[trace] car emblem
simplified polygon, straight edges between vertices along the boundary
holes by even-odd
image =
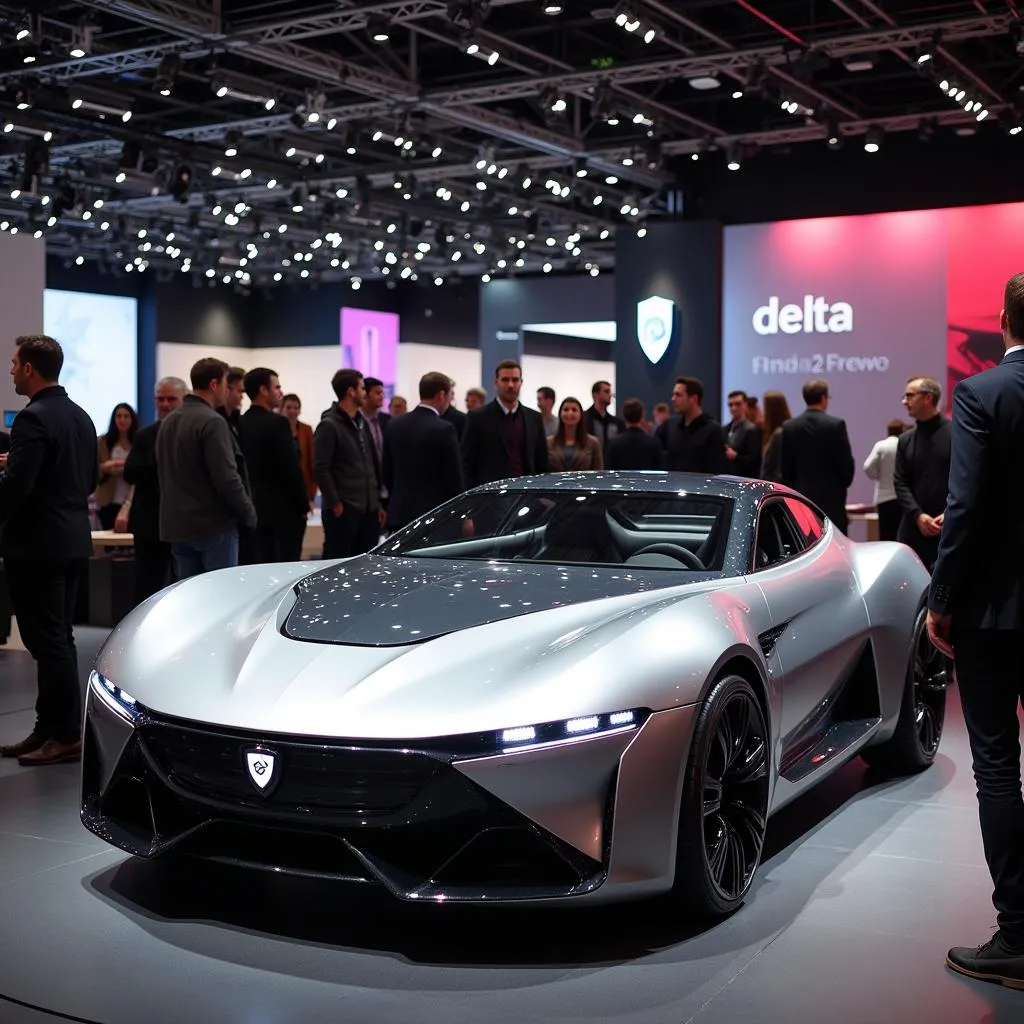
[[[652,364],[658,363],[667,351],[672,340],[675,315],[675,304],[672,300],[657,296],[653,296],[637,303],[637,338],[642,351]]]
[[[251,781],[258,791],[265,795],[269,794],[277,780],[277,753],[263,747],[247,748],[244,752],[245,764]]]

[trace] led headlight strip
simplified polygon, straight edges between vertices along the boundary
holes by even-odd
[[[589,737],[636,730],[647,716],[646,710],[634,709],[605,714],[586,716],[535,725],[514,727],[499,731],[495,737],[497,745],[506,749],[542,745]]]
[[[90,686],[93,692],[106,706],[111,711],[126,722],[133,723],[140,715],[135,699],[130,695],[112,683],[94,669],[90,674],[89,679]]]

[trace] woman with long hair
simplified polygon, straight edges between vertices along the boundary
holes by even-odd
[[[762,456],[761,475],[762,479],[777,482],[781,482],[781,426],[792,417],[785,394],[778,391],[767,391],[764,396],[763,430],[764,446]]]
[[[588,434],[583,423],[583,408],[579,400],[573,397],[566,397],[559,406],[558,425],[555,432],[548,440],[549,470],[553,472],[599,470],[603,469],[603,455],[600,440],[595,436]]]
[[[99,481],[95,495],[98,515],[102,528],[122,533],[127,532],[128,518],[134,487],[126,483],[123,478],[124,465],[139,427],[138,417],[134,409],[126,403],[118,403],[112,413],[108,431],[98,438],[97,446],[99,466]]]
[[[317,490],[314,469],[313,430],[310,425],[300,421],[301,401],[296,394],[287,394],[282,397],[281,413],[288,421],[291,431],[293,443],[306,486],[308,499],[312,508]]]

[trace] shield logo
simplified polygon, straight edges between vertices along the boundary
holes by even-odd
[[[248,748],[244,752],[245,763],[250,780],[259,792],[265,795],[271,791],[277,778],[277,756],[275,752],[263,747]]]
[[[637,337],[642,351],[652,364],[656,364],[667,352],[672,339],[675,315],[675,305],[673,301],[659,296],[653,296],[637,303]]]

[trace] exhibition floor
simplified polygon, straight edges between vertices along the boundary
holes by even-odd
[[[767,855],[747,905],[731,919],[700,932],[674,921],[660,903],[573,912],[403,906],[376,892],[225,870],[181,872],[132,860],[101,843],[78,823],[78,767],[22,768],[9,759],[0,762],[0,1023],[31,1024],[62,1020],[112,1024],[281,1024],[344,1020],[348,1023],[456,1024],[595,1021],[646,1024],[781,1022],[824,1017],[839,1024],[927,1021],[936,1024],[1016,1024],[1024,1015],[1024,994],[955,976],[942,965],[948,945],[982,943],[992,932],[990,884],[983,860],[964,726],[954,688],[942,748],[934,769],[912,779],[873,785],[859,759],[771,822]],[[27,653],[0,647],[0,743],[20,739],[31,730],[34,671]],[[83,673],[103,638],[102,630],[78,630]]]

